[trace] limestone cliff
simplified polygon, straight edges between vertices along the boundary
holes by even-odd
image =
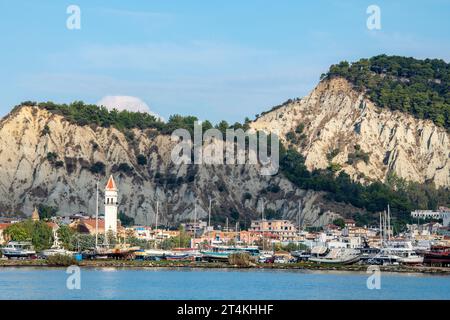
[[[443,128],[437,126],[428,120],[419,120],[408,114],[379,108],[366,98],[364,93],[355,91],[350,83],[340,77],[329,80],[323,80],[307,97],[286,103],[262,115],[251,124],[252,129],[279,132],[284,142],[292,145],[305,156],[307,168],[325,168],[332,164],[348,173],[354,180],[363,181],[385,180],[390,172],[408,180],[420,182],[433,181],[438,186],[450,186],[450,152],[449,133]]]
[[[302,200],[301,220],[306,224],[318,226],[329,222],[337,215],[333,212],[345,214],[352,212],[352,207],[327,201],[321,193],[298,189],[280,175],[270,177],[260,176],[258,168],[253,166],[193,165],[175,166],[170,159],[172,143],[169,136],[159,134],[153,130],[133,130],[134,137],[130,137],[117,129],[88,126],[78,126],[67,121],[61,116],[37,107],[23,106],[14,110],[0,122],[0,213],[19,211],[30,214],[34,205],[41,203],[59,208],[59,214],[82,212],[91,214],[95,213],[95,189],[97,178],[102,192],[109,175],[113,173],[119,189],[120,211],[135,218],[136,222],[150,224],[155,221],[156,200],[160,201],[160,223],[173,224],[180,221],[193,219],[195,198],[198,204],[197,218],[207,219],[208,196],[214,197],[212,220],[217,223],[223,223],[228,216],[231,224],[239,220],[242,227],[248,226],[249,220],[260,216],[259,209],[263,200],[268,208],[280,213],[283,217],[297,220],[298,200]],[[106,165],[103,173],[93,173],[93,165],[98,162]],[[147,164],[138,164],[137,157],[140,153],[148,159]],[[273,192],[273,185],[279,186],[279,191]],[[99,213],[103,212],[102,204]]]

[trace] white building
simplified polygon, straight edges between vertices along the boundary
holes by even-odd
[[[450,223],[450,208],[443,207],[439,207],[438,211],[428,210],[416,210],[411,212],[411,216],[414,218],[420,218],[424,219],[428,218],[435,219],[443,219],[443,225],[447,227]]]
[[[114,180],[112,174],[109,179],[105,188],[105,199],[104,203],[105,207],[105,234],[110,231],[115,235],[117,232],[117,226],[118,204],[118,191]]]

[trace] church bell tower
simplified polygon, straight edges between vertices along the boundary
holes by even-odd
[[[107,184],[105,188],[105,203],[104,201],[105,209],[105,235],[108,231],[112,231],[115,236],[117,232],[117,226],[118,204],[118,191],[114,180],[112,174],[108,180]]]

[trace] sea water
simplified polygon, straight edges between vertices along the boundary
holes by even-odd
[[[145,269],[93,268],[80,268],[80,289],[68,289],[74,287],[67,284],[67,280],[71,275],[66,273],[66,268],[7,268],[0,268],[0,299],[191,299],[342,299],[450,299],[450,276],[417,274],[391,273],[381,273],[379,289],[368,289],[367,280],[372,274],[353,272],[288,270],[184,269],[151,268]]]

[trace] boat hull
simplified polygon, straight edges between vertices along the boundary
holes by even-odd
[[[2,250],[2,254],[8,258],[27,258],[34,257],[36,256],[36,252],[32,251],[25,251],[7,250]]]
[[[316,258],[309,258],[309,261],[317,263],[330,264],[340,264],[347,265],[355,263],[359,261],[361,257],[357,256],[356,257],[352,257],[347,259],[336,259]]]

